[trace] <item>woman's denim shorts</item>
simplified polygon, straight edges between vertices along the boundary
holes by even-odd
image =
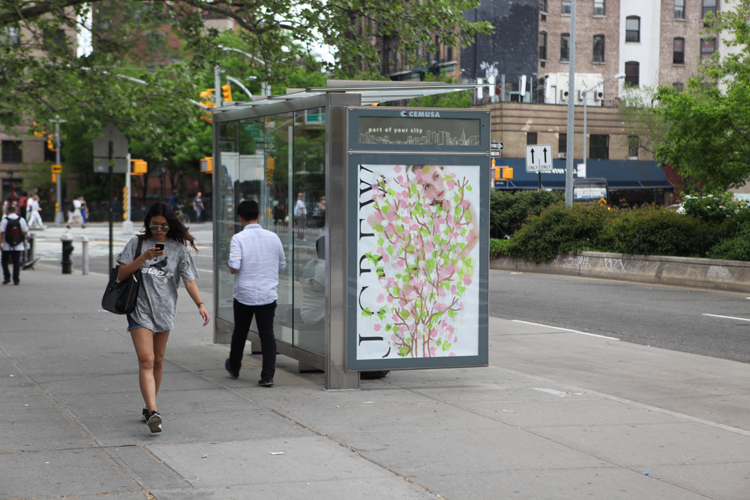
[[[126,315],[128,323],[128,330],[136,328],[142,328],[142,325],[138,324],[131,316],[129,313],[128,315]]]

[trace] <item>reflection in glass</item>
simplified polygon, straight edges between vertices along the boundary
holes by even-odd
[[[258,201],[261,210],[260,225],[280,236],[287,261],[287,268],[280,273],[277,306],[274,330],[277,340],[302,348],[321,356],[325,355],[325,247],[324,243],[326,203],[325,188],[325,134],[326,116],[322,108],[218,124],[221,164],[216,173],[220,208],[217,218],[218,302],[217,317],[233,324],[233,295],[234,277],[229,272],[227,266],[231,236],[241,229],[233,208],[242,201],[250,198]],[[250,330],[258,332],[253,323]]]

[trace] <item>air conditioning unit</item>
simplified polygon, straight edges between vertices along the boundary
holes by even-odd
[[[599,100],[603,99],[603,92],[599,91],[594,93],[594,101],[599,101]]]
[[[565,152],[561,152],[559,153],[558,154],[558,159],[566,159],[567,157],[567,153]]]
[[[562,103],[566,103],[568,102],[568,98],[569,92],[565,90],[560,90],[560,102]]]
[[[579,102],[583,101],[584,97],[584,91],[580,90],[578,90],[577,93],[577,98]]]

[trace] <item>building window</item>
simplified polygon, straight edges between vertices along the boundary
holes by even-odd
[[[560,61],[569,61],[569,46],[570,36],[566,33],[561,34],[561,40]]]
[[[609,135],[603,135],[591,134],[590,136],[589,159],[594,160],[608,160],[609,158],[608,154],[609,150]]]
[[[684,83],[682,82],[673,82],[672,87],[679,92],[685,91],[684,90]]]
[[[547,32],[540,32],[539,41],[539,60],[547,60]]]
[[[593,62],[598,62],[600,63],[605,61],[605,35],[594,35],[593,40]]]
[[[685,64],[685,50],[684,52],[685,44],[685,39],[681,37],[676,37],[673,42],[673,64]]]
[[[535,132],[527,132],[526,135],[526,144],[529,145],[537,145],[537,133]]]
[[[625,42],[640,42],[640,17],[636,16],[630,16],[626,18],[626,35]]]
[[[638,159],[639,141],[639,137],[634,135],[630,135],[632,136],[628,136],[628,153],[629,159],[633,160],[634,159]]]
[[[708,12],[712,12],[715,16],[716,12],[716,0],[703,0],[702,7],[702,12],[703,18],[705,18]]]
[[[2,34],[0,35],[0,39],[4,43],[11,45],[18,45],[20,41],[19,30],[17,27],[6,26],[2,31]]]
[[[1,148],[2,148],[2,163],[22,163],[22,141],[17,141],[3,140]]]
[[[448,46],[446,49],[446,60],[449,61],[453,61],[454,59],[454,57],[453,46]]]
[[[685,19],[685,0],[675,0],[674,7],[674,18],[677,19]]]
[[[558,151],[559,155],[565,155],[567,151],[567,134],[561,133],[559,134],[558,143]]]
[[[709,39],[701,39],[701,47],[700,54],[701,58],[710,58],[716,51],[716,38]]]
[[[562,14],[571,14],[571,0],[562,0]]]
[[[639,62],[630,61],[625,63],[625,82],[633,86],[638,87],[639,85]]]
[[[605,0],[594,0],[594,15],[597,16],[604,16],[605,14]]]
[[[540,0],[540,11],[545,13],[548,12],[548,1],[546,0]]]

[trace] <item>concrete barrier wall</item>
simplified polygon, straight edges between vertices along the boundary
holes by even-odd
[[[508,257],[501,257],[491,261],[490,267],[494,269],[600,278],[647,283],[653,283],[750,293],[750,262],[711,259],[630,255],[594,252],[584,252],[577,254],[560,254],[551,262],[537,264],[522,258]]]

